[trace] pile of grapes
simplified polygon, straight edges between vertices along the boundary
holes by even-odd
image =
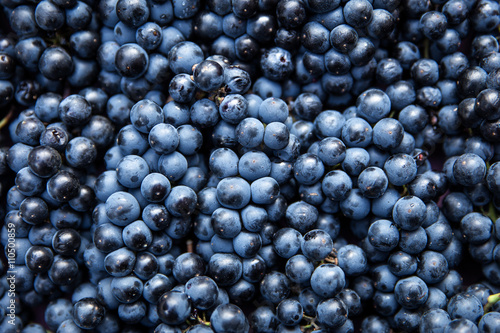
[[[500,4],[491,0],[0,0],[0,240],[4,249],[0,263],[0,333],[97,333],[392,332],[453,333],[500,332],[500,123]]]

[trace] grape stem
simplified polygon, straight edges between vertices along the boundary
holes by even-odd
[[[497,214],[494,204],[491,201],[490,204],[488,206],[488,210],[489,211],[485,212],[488,217],[495,223],[498,217]]]
[[[315,322],[316,318],[311,316],[303,315],[303,319],[308,323],[305,325],[301,326],[301,331],[304,332],[313,332],[320,328]]]
[[[202,312],[202,316],[200,317],[199,313],[197,311],[196,318],[196,319],[199,323],[204,325],[210,327],[210,322],[206,320],[205,312]]]
[[[484,307],[484,311],[485,313],[489,311],[491,311],[490,310],[494,304],[496,304],[499,300],[500,302],[500,293],[498,293],[496,294],[490,295],[487,299],[487,303]]]
[[[11,109],[7,114],[1,121],[0,119],[0,129],[4,128],[9,122],[12,117],[13,113],[13,109],[11,107]]]
[[[323,261],[325,263],[338,265],[337,251],[334,247],[331,252]]]

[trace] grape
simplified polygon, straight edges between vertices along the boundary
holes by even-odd
[[[45,0],[34,4],[4,2],[5,23],[0,36],[0,105],[5,112],[0,122],[0,198],[0,217],[4,222],[0,237],[9,267],[0,264],[0,277],[8,277],[8,270],[15,270],[16,305],[44,311],[47,329],[63,332],[91,329],[100,332],[249,332],[306,332],[313,330],[348,332],[464,331],[490,330],[498,326],[499,230],[494,222],[500,208],[498,179],[500,102],[499,4],[490,0],[373,0],[326,1],[258,0],[128,0],[110,1]],[[4,319],[0,331],[39,332],[42,326],[23,322],[24,316],[14,317],[14,325]],[[6,288],[0,296],[1,308],[6,309],[13,299]]]

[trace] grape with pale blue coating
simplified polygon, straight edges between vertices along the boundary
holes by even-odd
[[[296,136],[292,134],[290,134],[288,142],[285,148],[273,152],[275,156],[286,162],[292,162],[297,159],[297,158],[300,154],[300,142]]]
[[[386,160],[383,167],[385,172],[388,177],[390,183],[397,186],[401,186],[407,184],[412,181],[415,177],[417,173],[417,166],[415,160],[409,155],[400,153],[400,154],[393,155]]]
[[[332,137],[327,137],[320,141],[318,145],[318,156],[322,162],[328,166],[334,166],[342,162],[345,158],[346,146],[340,139]]]
[[[233,304],[229,303],[227,304],[223,304],[218,306],[210,316],[210,321],[212,325],[216,332],[249,332],[250,326],[246,317],[241,309],[237,306]]]
[[[328,298],[335,297],[344,287],[346,283],[345,279],[345,275],[343,271],[340,267],[333,264],[322,264],[315,269],[311,277],[311,286],[314,292],[320,296],[324,298]]]
[[[392,210],[396,202],[400,196],[396,189],[388,188],[386,192],[380,197],[374,200],[373,199],[372,211],[377,217],[387,218],[392,216]]]
[[[294,176],[297,181],[302,184],[309,185],[316,183],[324,174],[324,166],[321,160],[317,155],[308,153],[300,156],[295,162],[293,166],[294,170]]]
[[[276,232],[273,236],[273,248],[276,253],[281,257],[286,258],[290,258],[295,255],[300,250],[303,239],[302,235],[296,230],[292,228],[283,228]]]
[[[193,231],[196,236],[202,241],[210,241],[211,239],[215,234],[215,232],[212,226],[211,217],[210,215],[202,214],[198,214],[193,223]]]
[[[153,127],[149,133],[148,137],[149,145],[159,154],[169,154],[175,151],[179,144],[179,136],[177,131],[175,127],[171,124],[159,123]]]
[[[185,291],[187,295],[191,300],[193,306],[199,309],[204,310],[211,308],[216,303],[218,295],[218,288],[216,283],[210,278],[206,276],[198,276],[191,279],[186,283],[185,287]]]
[[[363,250],[359,247],[353,244],[349,244],[340,248],[337,252],[338,264],[342,269],[347,276],[356,276],[360,275],[364,273],[368,270],[368,263],[366,255]]]
[[[386,93],[381,90],[377,89],[369,89],[363,93],[359,96],[356,103],[357,109],[357,113],[362,117],[371,123],[375,123],[384,118],[390,113],[391,107],[391,102],[389,98]]]
[[[186,73],[189,74],[193,74],[193,66],[203,61],[203,53],[200,47],[194,43],[189,41],[184,41],[179,43],[172,47],[168,53],[168,57],[170,65],[171,70],[176,74]],[[184,55],[189,55],[187,57]]]
[[[266,146],[274,150],[278,150],[282,149],[286,147],[289,141],[290,132],[286,125],[282,123],[278,122],[271,122],[265,127],[263,141]]]
[[[423,228],[419,228],[414,231],[401,231],[400,237],[399,246],[402,250],[410,254],[418,254],[424,250],[428,241],[426,232]]]
[[[231,239],[237,236],[241,232],[242,228],[242,223],[238,211],[221,207],[216,209],[211,215],[212,227],[216,234],[223,238]]]
[[[179,103],[186,103],[192,101],[196,92],[196,86],[194,82],[189,75],[181,73],[173,77],[170,81],[168,90],[170,95],[173,99],[175,101]]]
[[[271,97],[263,100],[260,104],[258,114],[260,120],[267,124],[273,122],[279,122],[283,123],[289,115],[288,107],[286,103],[280,98]]]
[[[365,197],[374,199],[380,197],[384,194],[387,189],[389,182],[387,177],[384,171],[377,167],[368,167],[359,174],[358,181],[358,187],[361,191]]]
[[[417,271],[416,275],[420,278],[427,283],[435,283],[443,281],[446,277],[449,271],[448,263],[444,255],[438,252],[432,251],[425,251],[419,255],[419,259]]]
[[[414,276],[399,280],[394,290],[398,303],[402,306],[407,309],[415,309],[424,304],[428,297],[428,288],[425,282],[418,277]]]
[[[316,184],[310,185],[300,185],[299,188],[299,194],[302,200],[312,205],[316,205],[316,206],[320,205],[325,201],[325,197],[322,191],[322,186],[321,182],[317,182]]]
[[[146,136],[142,133],[138,131],[131,125],[126,125],[119,130],[117,137],[117,144],[120,150],[123,155],[131,155],[129,154],[137,155],[141,155],[146,152],[149,147],[148,141]]]
[[[382,219],[376,221],[371,224],[368,233],[368,238],[370,243],[377,249],[385,252],[390,251],[396,247],[399,241],[399,232],[396,225],[388,220]]]
[[[159,172],[166,176],[170,181],[178,181],[183,177],[186,172],[188,167],[186,158],[180,153],[176,151],[166,155],[161,155],[158,161],[158,168]]]
[[[151,244],[153,236],[151,231],[147,225],[142,221],[138,220],[131,223],[124,227],[122,234],[123,239],[124,243],[128,248],[133,250],[138,251],[144,250]]]
[[[316,134],[319,138],[330,137],[335,137],[340,138],[341,136],[342,128],[346,120],[342,113],[332,110],[327,110],[320,112],[314,121],[314,125]]]
[[[320,229],[316,229],[308,232],[304,235],[301,244],[301,249],[303,254],[309,259],[313,261],[317,261],[324,260],[332,252],[333,248],[333,242],[330,236],[326,231]]]
[[[95,229],[94,234],[94,238],[93,243],[95,244],[95,248],[104,253],[109,253],[113,251],[117,250],[123,247],[124,245],[122,237],[122,229],[119,227],[111,223],[105,223],[100,225]]]
[[[212,214],[216,209],[220,207],[220,205],[217,199],[216,195],[217,191],[215,187],[207,187],[197,193],[198,197],[198,207],[201,213],[206,214]]]
[[[220,179],[224,179],[224,178],[238,175],[238,167],[239,159],[236,153],[232,150],[228,148],[219,148],[214,150],[210,156],[209,163],[209,167],[213,174]]]
[[[257,204],[270,204],[274,202],[280,193],[280,189],[279,185],[275,179],[270,177],[264,177],[256,180],[252,182],[250,186],[251,190],[252,201]]]
[[[143,48],[138,45],[134,43],[126,43],[119,48],[116,53],[115,58],[115,67],[118,72],[124,77],[136,79],[142,76],[146,71],[149,65],[149,56],[147,52]]]
[[[161,107],[152,101],[147,99],[145,99],[140,101],[133,105],[130,111],[130,119],[133,126],[139,131],[143,133],[149,133],[152,128],[156,125],[162,123],[164,119],[163,110]]]
[[[259,118],[259,110],[260,104],[263,102],[262,98],[255,94],[246,94],[243,96],[247,99],[248,103],[248,108],[247,108],[249,116],[255,118]]]
[[[241,95],[237,94],[231,94],[226,96],[219,106],[219,113],[222,119],[227,122],[235,125],[247,117],[247,113],[248,103],[245,98]]]
[[[480,320],[478,324],[479,331],[483,331],[492,330],[496,327],[497,327],[500,322],[500,314],[497,312],[491,312],[484,314],[484,315]]]
[[[229,254],[215,253],[210,259],[208,264],[207,273],[218,285],[222,287],[226,286],[230,286],[237,282],[241,278],[243,269],[241,259],[237,255],[233,254]]]
[[[213,130],[212,137],[212,142],[217,148],[221,147],[232,148],[232,149],[236,148],[237,142],[235,130],[235,126],[224,121],[220,120],[215,126]]]
[[[395,148],[400,145],[403,139],[404,129],[400,122],[392,118],[384,118],[375,124],[373,128],[373,142],[379,149],[386,150],[393,148]]]
[[[34,111],[37,117],[41,120],[46,122],[50,122],[58,118],[58,108],[60,101],[61,103],[62,98],[59,94],[53,93],[48,92],[41,95],[36,99]]]
[[[217,197],[222,206],[233,209],[240,209],[246,206],[250,202],[251,196],[251,191],[250,186],[247,181],[239,177],[229,177],[220,181],[217,186]]]
[[[269,79],[277,81],[283,80],[289,76],[293,70],[293,64],[291,54],[287,51],[278,47],[275,47],[268,50],[262,54],[260,62],[261,67],[263,71],[264,76]]]
[[[241,156],[240,161],[239,159],[238,169],[240,176],[249,181],[254,181],[260,178],[265,177],[269,175],[271,171],[271,162],[268,156],[264,152],[251,150],[247,152]]]
[[[69,165],[73,167],[80,168],[87,167],[94,162],[97,157],[97,148],[94,142],[86,137],[78,136],[69,141],[66,146],[65,153],[66,160]]]
[[[248,148],[254,148],[259,146],[262,142],[264,138],[264,126],[261,121],[255,118],[248,117],[242,120],[238,125],[235,130],[237,140],[243,147]]]
[[[479,213],[470,213],[463,217],[460,222],[460,228],[463,238],[468,242],[472,244],[482,244],[487,241],[491,237],[493,229],[493,224],[490,218]]]
[[[177,131],[179,138],[179,144],[177,150],[183,154],[188,156],[192,156],[199,152],[202,147],[203,143],[203,135],[198,128],[188,124],[178,126]]]
[[[303,201],[297,201],[286,207],[286,218],[288,226],[292,227],[302,233],[304,233],[312,229],[317,221],[319,212],[318,212],[317,208]]]
[[[221,87],[224,81],[224,74],[225,72],[220,64],[212,60],[205,60],[200,63],[196,65],[193,74],[193,78],[196,85],[199,89],[208,92],[216,90]]]
[[[361,118],[355,117],[347,120],[344,124],[342,128],[341,136],[342,140],[347,147],[366,147],[372,143],[373,130],[369,123]]]
[[[203,128],[210,127],[216,125],[220,118],[219,110],[218,109],[214,102],[213,102],[208,99],[200,99],[190,107],[190,118],[194,125],[197,125]]]
[[[119,302],[124,303],[132,303],[138,300],[142,296],[143,288],[143,284],[139,278],[132,276],[127,276],[125,277],[117,277],[112,279],[111,284],[111,291],[113,295]]]
[[[233,238],[233,244],[234,252],[243,258],[250,258],[254,257],[261,248],[262,242],[260,235],[257,233],[253,233],[245,231],[241,231],[237,236]]]
[[[456,182],[462,185],[466,186],[470,186],[479,183],[484,177],[486,173],[486,165],[483,159],[478,156],[477,154],[467,153],[458,157],[453,166],[453,175]]]
[[[106,203],[106,213],[111,222],[119,226],[123,226],[127,225],[137,219],[140,215],[140,208],[139,204],[133,195],[129,193],[121,191],[119,191],[112,194],[107,198]]]
[[[197,196],[195,191],[189,187],[183,185],[179,185],[172,188],[170,192],[165,201],[165,206],[171,215],[179,217],[184,217],[193,214],[195,210],[197,203]]]
[[[181,323],[187,319],[191,312],[191,302],[186,294],[182,292],[176,291],[168,291],[160,297],[157,305],[158,309],[158,315],[161,321],[166,324],[177,325]]]
[[[234,249],[233,242],[229,239],[222,238],[218,235],[213,235],[209,243],[211,251],[214,253],[234,253]]]
[[[250,76],[248,72],[242,69],[235,66],[229,66],[224,69],[224,78],[225,88],[227,92],[231,93],[242,94],[247,92],[251,86],[252,81]]]
[[[360,189],[354,188],[348,192],[346,198],[340,201],[340,208],[343,214],[348,217],[352,219],[359,220],[365,218],[370,213],[371,203],[370,199],[364,197]]]
[[[427,212],[425,203],[419,198],[414,196],[406,196],[399,199],[395,204],[392,213],[394,223],[398,225],[401,229],[411,231],[418,229],[423,223],[426,217]]]
[[[297,254],[289,259],[286,264],[285,271],[287,276],[292,282],[301,284],[302,283],[306,283],[309,281],[314,270],[313,262],[308,259],[303,255]]]
[[[106,201],[109,196],[114,193],[118,191],[124,191],[125,187],[119,183],[117,178],[117,174],[115,170],[107,170],[97,177],[94,186],[94,191],[96,198],[102,201]]]
[[[433,308],[435,309],[430,309],[422,314],[421,321],[421,327],[423,330],[442,329],[447,326],[447,325],[451,320],[449,314],[445,310],[438,308]]]
[[[149,167],[146,161],[142,157],[135,155],[126,155],[118,164],[116,170],[116,178],[119,183],[124,186],[128,188],[136,188],[140,187],[143,180],[149,173]]]
[[[267,213],[265,209],[254,205],[248,205],[241,210],[241,219],[244,227],[249,231],[255,232],[259,232],[263,229],[268,217]]]
[[[342,300],[337,297],[324,300],[318,304],[317,311],[317,318],[319,322],[323,325],[328,328],[338,328],[344,325],[346,322],[348,314],[348,308]]]

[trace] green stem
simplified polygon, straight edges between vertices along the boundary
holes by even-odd
[[[495,223],[498,218],[498,216],[494,205],[491,201],[488,206],[488,211],[486,215]]]
[[[9,122],[13,114],[13,110],[11,109],[6,116],[2,119],[1,118],[0,125],[0,129],[4,128]]]
[[[496,294],[494,294],[489,296],[487,300],[488,301],[486,305],[484,307],[484,312],[488,312],[494,304],[496,304],[499,300],[500,302],[500,293]]]
[[[300,326],[302,332],[307,332],[307,333],[315,331],[318,327],[315,322],[316,318],[311,316],[303,315],[303,320],[307,321],[306,322],[306,325]]]
[[[202,312],[202,316],[200,318],[200,316],[197,312],[196,317],[196,319],[199,324],[202,324],[206,326],[210,327],[210,321],[206,321],[206,319],[205,312]]]
[[[306,331],[306,330],[314,328],[313,327],[313,325],[311,324],[307,324],[309,325],[301,326],[301,328],[302,332]]]
[[[406,196],[408,193],[408,186],[406,185],[404,185],[402,186],[403,190],[401,194],[402,196]]]

